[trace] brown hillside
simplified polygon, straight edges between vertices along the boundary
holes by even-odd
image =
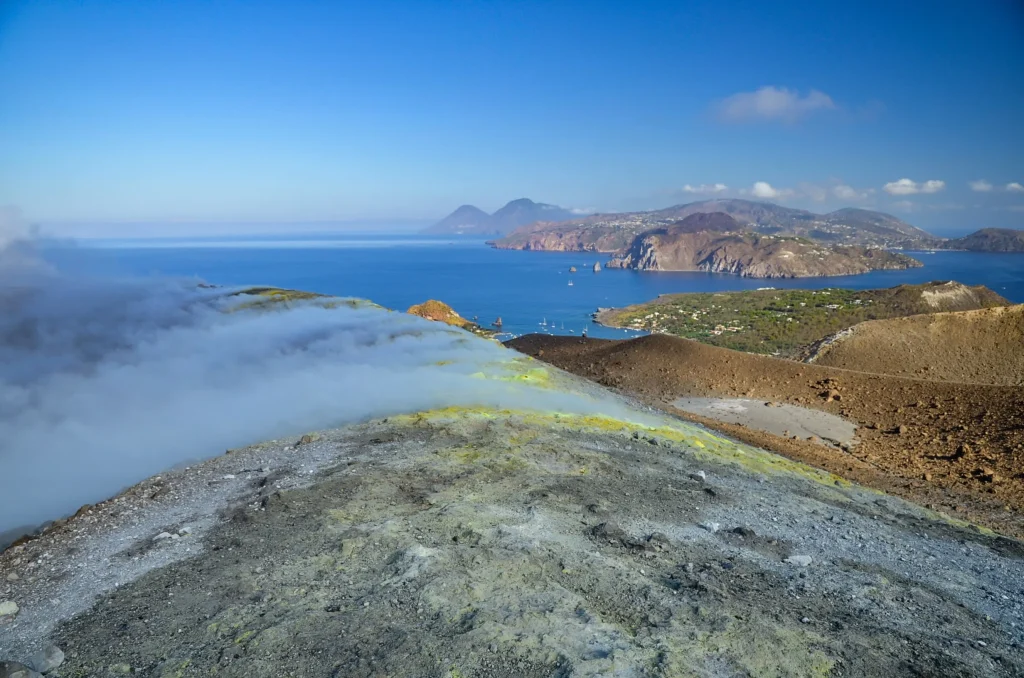
[[[821,349],[812,362],[818,365],[900,376],[919,377],[931,380],[1010,385],[1024,385],[1024,305],[950,313],[939,313],[864,322],[855,326],[845,335]]]
[[[743,353],[674,337],[655,335],[622,341],[531,335],[508,342],[511,347],[577,374],[637,396],[647,402],[721,430],[740,439],[828,469],[852,480],[891,492],[1017,536],[1024,536],[1024,391],[1014,386],[950,383],[858,372]],[[705,420],[672,409],[669,403],[679,396],[748,397],[815,408],[852,419],[860,425],[856,433],[861,443],[847,451]]]

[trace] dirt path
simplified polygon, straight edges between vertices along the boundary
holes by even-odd
[[[858,421],[857,436],[861,443],[846,452],[759,432],[749,432],[726,424],[708,423],[746,441],[810,462],[837,473],[1011,535],[1024,537],[1024,390],[1011,386],[948,383],[865,373],[741,353],[677,338],[657,335],[622,341],[531,335],[508,342],[516,349],[666,409],[678,397],[743,397],[810,407]],[[861,475],[857,469],[875,469]]]

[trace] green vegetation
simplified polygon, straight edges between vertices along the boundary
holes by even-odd
[[[772,288],[741,292],[665,295],[653,301],[638,305],[604,312],[598,318],[603,324],[685,337],[713,345],[749,352],[794,358],[799,357],[816,342],[863,321],[889,318],[941,311],[968,310],[1009,304],[1006,300],[984,287],[970,288],[953,283],[929,283],[922,285],[905,285],[881,290],[855,290],[836,288],[817,290],[784,290]]]

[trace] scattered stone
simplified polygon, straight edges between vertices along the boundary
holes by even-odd
[[[592,530],[592,534],[596,537],[606,540],[610,543],[623,542],[628,538],[625,531],[614,522],[609,521],[598,525]]]
[[[52,644],[48,644],[30,660],[31,665],[40,673],[47,673],[57,668],[64,662],[65,656],[64,652],[58,647]]]
[[[14,572],[10,572],[6,577],[7,582],[14,582],[19,580],[20,578],[18,574]]]
[[[188,535],[192,533],[192,529],[191,528],[186,526],[179,529],[178,534],[182,536],[184,536]]]
[[[5,600],[0,602],[0,618],[7,617],[12,617],[18,613],[20,607],[13,601]]]
[[[115,675],[129,675],[132,671],[130,664],[120,663],[118,664],[114,664],[109,667],[109,672]]]
[[[41,674],[33,670],[29,667],[20,663],[11,661],[2,661],[0,664],[0,678],[41,678]]]
[[[807,555],[795,555],[787,558],[783,561],[786,563],[802,567],[808,567],[812,562],[812,557]]]
[[[694,473],[689,474],[689,478],[696,481],[701,482],[705,482],[707,477],[705,471],[701,470]]]
[[[304,434],[298,441],[295,445],[295,447],[312,443],[319,439],[319,436],[312,434]]]
[[[909,427],[903,424],[902,424],[896,429],[896,433],[899,435],[906,435],[909,431]]]
[[[979,640],[977,641],[976,641],[978,646],[983,647],[987,647],[987,643],[984,641]]]
[[[174,536],[170,533],[165,531],[160,533],[153,538],[153,541],[159,541],[172,538]]]
[[[653,548],[657,550],[661,550],[666,546],[670,544],[670,540],[668,536],[660,532],[655,532],[650,535],[647,540],[648,544]]]
[[[806,617],[802,617],[800,621],[805,624],[810,623],[811,619],[805,616]]]
[[[221,478],[224,480],[232,480],[236,478],[236,476],[232,474],[226,474]]]
[[[712,533],[717,533],[720,529],[720,524],[716,522],[709,522],[705,523],[701,523],[700,527]]]
[[[974,470],[973,475],[982,482],[993,483],[1000,481],[1000,476],[993,470],[990,468],[984,467],[982,468],[978,468]]]
[[[732,532],[746,538],[751,536],[751,538],[757,536],[754,530],[748,527],[744,526],[738,526],[732,530]]]

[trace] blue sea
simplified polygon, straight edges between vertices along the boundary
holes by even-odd
[[[592,325],[590,315],[599,307],[616,307],[642,302],[666,293],[741,290],[763,287],[792,288],[844,287],[866,289],[937,280],[954,280],[971,285],[983,284],[1012,301],[1024,304],[1024,255],[953,252],[912,253],[925,267],[901,271],[880,271],[857,276],[767,280],[706,273],[661,273],[615,270],[591,271],[595,261],[603,264],[607,257],[588,253],[562,253],[497,250],[476,239],[418,236],[334,235],[298,238],[94,240],[44,248],[45,257],[62,270],[87,275],[188,277],[219,285],[267,285],[364,298],[399,311],[428,299],[443,300],[464,316],[488,325],[501,316],[504,331],[512,335],[536,332],[579,335],[585,328],[590,336],[622,338],[634,333]]]

